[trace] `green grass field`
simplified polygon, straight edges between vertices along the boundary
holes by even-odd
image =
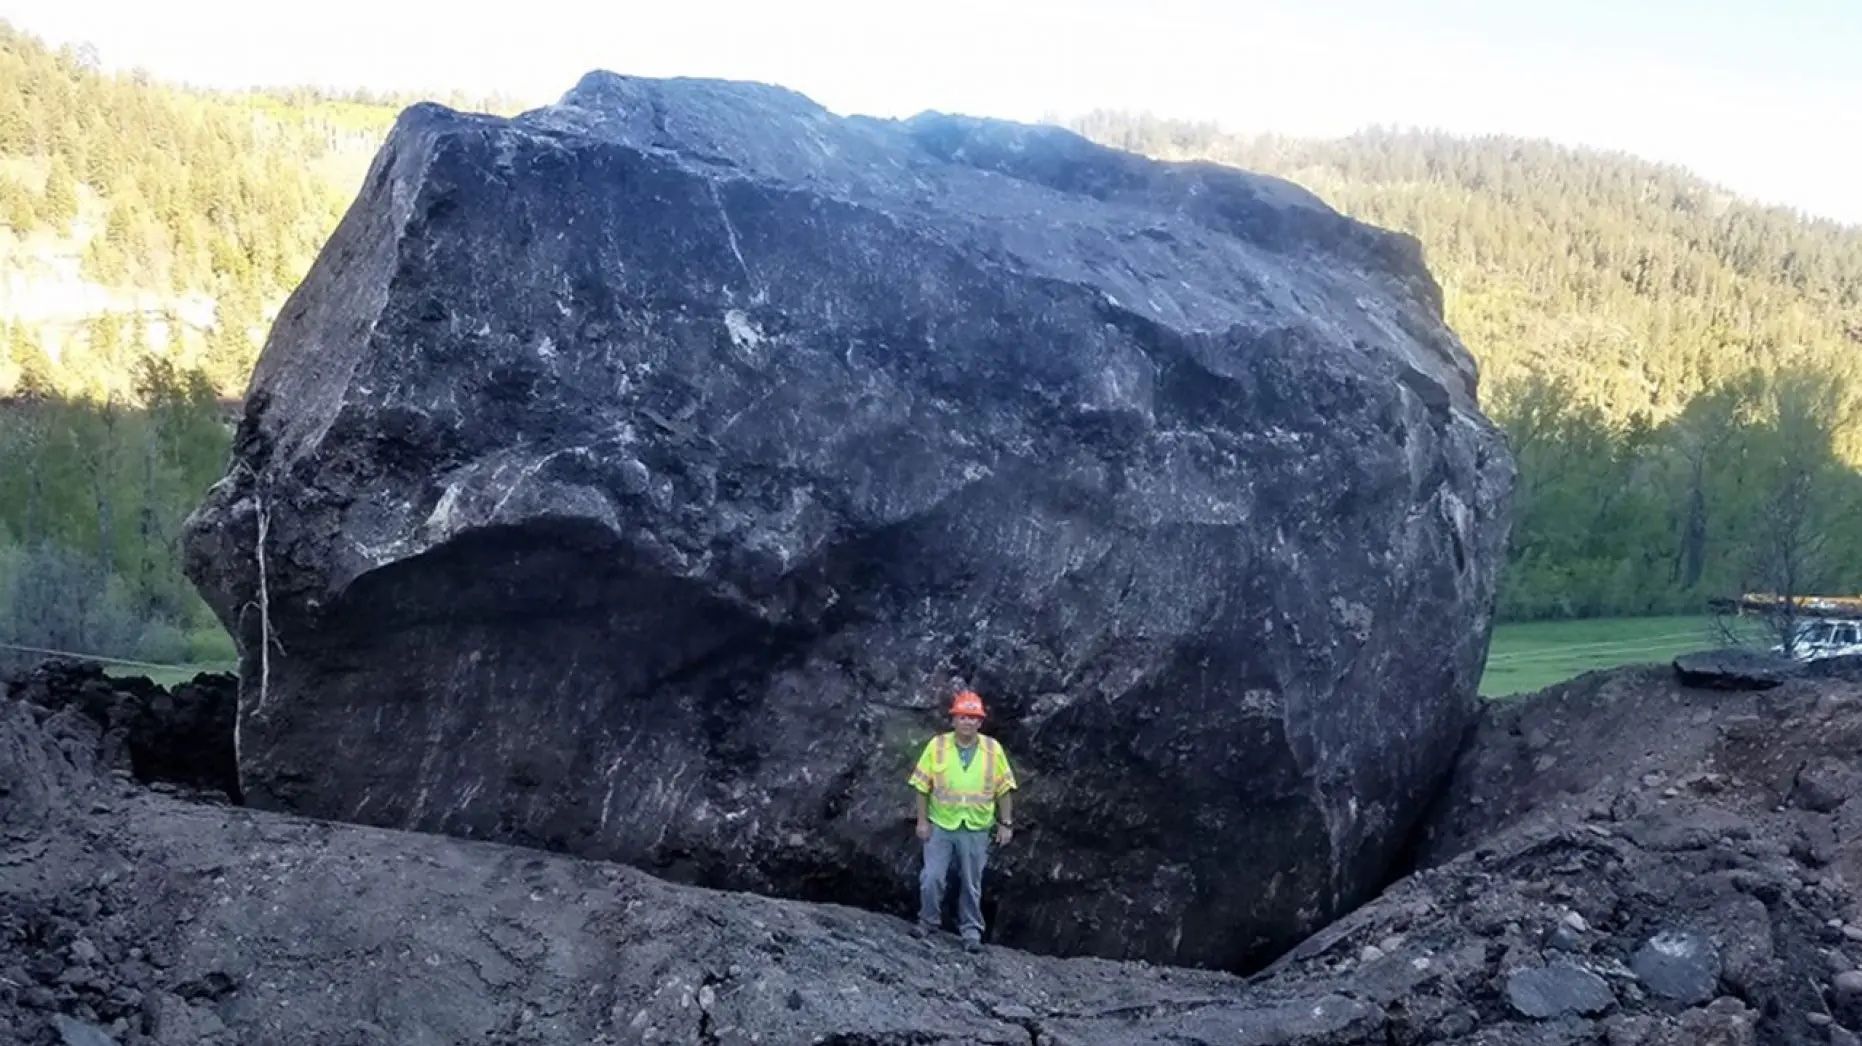
[[[145,676],[163,687],[172,687],[177,684],[191,680],[197,674],[203,672],[230,673],[237,671],[237,661],[217,661],[158,668],[123,665],[105,665],[105,674],[109,676]]]
[[[1672,616],[1668,617],[1615,618],[1503,624],[1496,627],[1480,692],[1485,696],[1497,697],[1538,690],[1588,671],[1634,663],[1665,662],[1681,652],[1716,645],[1712,619],[1706,616]],[[166,687],[191,679],[197,671],[235,672],[236,661],[215,661],[163,670],[111,665],[106,671],[112,675],[146,675]]]
[[[1633,663],[1664,662],[1685,651],[1718,645],[1710,616],[1672,616],[1668,617],[1616,618],[1500,624],[1495,629],[1480,690],[1484,696],[1496,697],[1538,690],[1588,671]]]

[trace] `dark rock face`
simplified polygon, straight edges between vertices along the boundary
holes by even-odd
[[[1857,783],[1862,782],[1862,776],[1853,765],[1853,760],[1827,756],[1808,763],[1799,770],[1788,800],[1791,805],[1819,813],[1832,813],[1860,791]]]
[[[1607,983],[1594,972],[1574,966],[1556,964],[1523,968],[1508,977],[1506,987],[1509,1004],[1523,1016],[1544,1019],[1576,1014],[1596,1014],[1608,1009],[1615,1001]]]
[[[1630,968],[1647,988],[1656,995],[1692,1005],[1709,1001],[1717,994],[1720,972],[1720,963],[1717,949],[1711,940],[1687,931],[1663,931],[1654,935],[1630,957]]]
[[[557,106],[508,121],[417,106],[402,117],[350,212],[274,329],[252,383],[234,467],[191,522],[189,571],[244,647],[240,773],[251,802],[334,818],[524,843],[631,862],[678,880],[905,910],[916,863],[903,778],[959,682],[981,690],[1024,784],[1020,838],[990,864],[993,939],[1037,949],[1242,967],[1291,942],[1375,889],[1464,732],[1486,644],[1512,463],[1475,401],[1473,363],[1441,321],[1439,295],[1410,240],[1350,222],[1292,185],[1214,167],[1163,165],[1099,148],[1058,130],[929,116],[902,123],[836,118],[796,95],[763,86],[592,75]],[[261,605],[277,643],[261,663]]]

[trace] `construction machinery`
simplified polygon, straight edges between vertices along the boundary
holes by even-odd
[[[1800,596],[1788,598],[1769,593],[1745,593],[1737,599],[1713,600],[1709,607],[1717,613],[1778,619],[1787,614],[1794,618],[1791,624],[1792,641],[1788,650],[1783,642],[1772,647],[1774,653],[1787,654],[1800,661],[1811,661],[1840,656],[1862,655],[1862,597],[1840,596]]]

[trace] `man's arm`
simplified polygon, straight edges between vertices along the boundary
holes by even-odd
[[[928,814],[927,794],[933,789],[933,747],[928,743],[921,752],[919,759],[909,779],[909,783],[914,793],[915,823],[915,834],[920,841],[928,841],[932,834]]]
[[[1011,841],[1013,833],[1013,794],[1018,785],[1006,754],[998,742],[995,746],[995,755],[999,760],[996,801],[997,821],[996,841],[998,845],[1006,845]]]

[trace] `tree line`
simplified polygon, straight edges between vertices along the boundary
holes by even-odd
[[[27,299],[0,303],[0,644],[104,653],[168,663],[221,660],[231,656],[231,643],[181,573],[179,541],[185,518],[225,466],[232,400],[244,390],[267,316],[298,281],[333,226],[394,111],[373,98],[312,92],[224,93],[172,88],[139,73],[107,75],[86,47],[55,49],[0,21],[0,273],[36,294],[103,293],[108,304],[73,318],[46,321]],[[33,660],[34,655],[0,649],[0,669]]]
[[[185,518],[224,467],[229,443],[225,408],[204,371],[181,371],[167,360],[149,354],[136,362],[133,401],[75,399],[49,395],[22,394],[0,405],[0,644],[102,654],[173,664],[226,660],[232,656],[232,644],[182,574],[180,540]],[[37,661],[36,653],[0,649],[0,670]]]
[[[346,159],[367,157],[393,116],[389,108],[296,92],[283,95],[217,93],[167,87],[142,74],[105,75],[86,48],[49,49],[35,38],[0,21],[0,266],[23,274],[36,267],[62,276],[62,257],[76,254],[81,279],[115,294],[117,306],[95,311],[77,327],[28,331],[57,364],[45,375],[60,394],[88,398],[129,395],[138,359],[155,343],[209,378],[224,395],[238,395],[255,357],[266,314],[296,284],[346,206],[359,170]],[[18,385],[30,347],[8,345],[10,358],[0,358],[0,393]],[[209,302],[211,318],[191,323],[182,314],[191,302]],[[143,317],[140,346],[126,312]]]
[[[1099,111],[1074,122],[1075,129],[1100,142],[1166,159],[1224,163],[1296,181],[1356,218],[1417,236],[1444,291],[1447,319],[1481,364],[1483,407],[1505,430],[1521,469],[1498,612],[1504,620],[1701,611],[1708,598],[1746,590],[1862,592],[1862,229],[1744,202],[1681,170],[1621,155],[1501,137],[1464,138],[1423,131],[1372,130],[1334,141],[1234,135],[1210,125]]]

